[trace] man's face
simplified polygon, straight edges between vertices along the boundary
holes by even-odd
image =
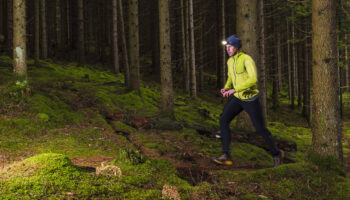
[[[226,48],[227,53],[229,56],[233,56],[236,52],[237,50],[238,49],[233,46],[228,44],[227,43]]]

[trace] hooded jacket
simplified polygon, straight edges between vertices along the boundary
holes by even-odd
[[[228,78],[224,88],[229,89],[235,89],[234,96],[242,100],[247,101],[255,100],[258,96],[259,92],[257,88],[257,71],[255,63],[253,59],[248,55],[242,52],[240,52],[235,55],[230,57],[227,62],[228,70]]]

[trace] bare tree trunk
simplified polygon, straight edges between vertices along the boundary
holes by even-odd
[[[277,36],[276,41],[277,39],[277,70],[278,88],[278,92],[282,91],[283,87],[282,70],[283,66],[282,65],[282,56],[283,54],[281,52],[281,24],[279,24],[277,31]]]
[[[7,39],[6,37],[8,53],[10,56],[13,52],[13,22],[13,0],[8,0],[7,3],[7,10],[8,14],[7,25]]]
[[[14,73],[16,77],[20,80],[26,80],[27,76],[26,52],[26,13],[25,0],[13,0],[13,20],[14,18],[13,25],[13,58],[14,62],[13,63]]]
[[[114,69],[116,73],[118,73],[120,72],[119,59],[118,41],[118,13],[117,0],[112,0],[112,4],[113,20],[113,46],[114,52],[113,56],[114,64]]]
[[[292,102],[293,85],[292,81],[292,77],[291,62],[291,54],[290,50],[291,48],[290,42],[287,42],[287,54],[288,70],[288,93],[290,102]],[[291,39],[290,38],[289,32],[290,30],[290,23],[291,22],[287,21],[287,40]],[[294,102],[293,104],[291,103],[294,107]]]
[[[242,47],[243,51],[248,53],[252,57],[255,62],[258,60],[258,52],[259,50],[257,44],[257,35],[258,31],[257,30],[257,1],[253,0],[237,0],[236,2],[237,18],[237,22],[236,26],[237,34],[242,41]],[[238,128],[250,131],[255,131],[251,121],[247,113],[244,110],[237,118],[237,124],[236,124]]]
[[[135,90],[139,90],[140,88],[140,82],[139,61],[139,32],[138,11],[138,0],[129,0],[129,43],[130,65],[130,89]]]
[[[222,48],[221,46],[221,54],[220,58],[221,60],[219,63],[221,64],[220,69],[220,87],[218,88],[223,88],[226,82],[226,49],[224,45]],[[222,40],[223,40],[227,39],[225,37],[226,28],[225,23],[225,0],[221,0],[221,36]]]
[[[196,70],[195,51],[195,47],[194,30],[194,26],[193,7],[193,0],[190,0],[188,1],[189,5],[189,25],[190,43],[190,59],[191,57],[190,69],[191,89],[190,91],[191,97],[196,98],[197,96]]]
[[[185,30],[188,30],[186,25],[187,23],[187,13],[188,13],[185,5],[188,5],[183,2],[187,0],[180,0],[181,14],[181,28],[182,46],[182,52],[183,76],[184,82],[183,80],[185,90],[188,92],[189,92],[189,77],[188,56],[187,39],[187,35]]]
[[[302,112],[303,116],[307,119],[308,123],[310,124],[310,85],[310,75],[309,70],[310,72],[309,52],[308,43],[308,39],[306,39],[304,45],[305,65],[303,73],[304,73],[304,96],[304,103]],[[306,29],[308,33],[309,28],[307,27]]]
[[[155,74],[159,75],[160,67],[160,59],[159,61],[160,56],[159,39],[159,11],[158,13],[159,8],[158,1],[160,0],[152,0],[153,4],[152,10],[153,8],[154,10],[152,13],[152,24],[153,22],[151,29],[152,41],[152,70]],[[159,77],[158,75],[157,78]]]
[[[46,20],[46,0],[41,0],[41,20],[42,28],[41,26],[42,32],[42,39],[41,43],[42,53],[42,59],[47,59],[48,52],[47,43],[47,37]]]
[[[127,52],[128,52],[126,41],[126,37],[124,21],[123,8],[122,0],[118,0],[119,2],[119,10],[120,28],[120,33],[122,40],[122,51],[124,70],[124,79],[125,85],[126,87],[130,87],[130,78],[129,63],[128,56]]]
[[[169,116],[173,116],[174,112],[173,86],[172,80],[171,63],[171,50],[170,43],[171,45],[170,36],[169,13],[169,9],[168,0],[159,0],[159,22],[160,44],[160,69],[162,93],[162,113]]]
[[[37,65],[39,64],[40,52],[40,0],[35,0],[34,5],[35,3],[35,50],[34,55],[35,65]]]
[[[265,124],[267,121],[267,114],[266,87],[266,76],[265,55],[265,31],[264,10],[264,0],[260,0],[258,1],[259,11],[259,17],[260,41],[259,39],[260,43],[259,54],[260,52],[259,61],[259,70],[259,86],[260,100],[262,109],[262,113],[264,118]]]
[[[84,21],[84,9],[83,4],[84,6],[83,0],[78,0],[78,36],[78,51],[79,63],[83,64],[84,62],[85,64],[85,44]]]
[[[314,104],[312,122],[312,131],[313,135],[312,140],[312,150],[323,157],[332,156],[343,162],[343,157],[341,137],[341,125],[339,109],[339,92],[335,83],[337,80],[337,72],[333,68],[337,65],[336,54],[336,26],[335,22],[336,10],[336,1],[312,0],[312,28],[313,36],[312,40],[313,70],[313,84],[314,88],[313,93],[313,98]]]
[[[295,22],[292,22],[291,25],[292,31],[291,29],[292,34],[292,38],[291,38],[293,42],[292,43],[292,60],[293,66],[292,64],[291,79],[291,108],[294,109],[295,105],[295,97],[297,90],[296,82],[297,76],[296,78],[297,61],[296,54],[295,39],[296,41],[295,32]],[[294,17],[294,11],[292,11],[292,17]]]
[[[58,31],[57,22],[57,16],[58,18],[57,11],[57,6],[58,8],[57,0],[53,0],[51,1],[47,1],[47,10],[48,8],[47,15],[47,28],[48,32],[47,36],[48,40],[48,57],[55,57],[55,55],[57,51],[57,42],[58,44],[57,37],[57,29]]]
[[[65,0],[60,0],[60,7],[61,15],[60,13],[61,19],[60,24],[61,29],[60,30],[60,48],[59,46],[60,52],[60,56],[61,58],[66,56],[66,54],[65,52],[67,47],[68,41],[68,25],[69,25],[67,17],[68,16],[67,9],[67,1]]]
[[[349,56],[349,50],[348,45],[345,45],[345,81],[346,91],[350,92],[350,77]],[[347,43],[348,39],[348,34],[345,34],[345,40]]]

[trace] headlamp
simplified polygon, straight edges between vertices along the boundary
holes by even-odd
[[[224,40],[220,43],[222,43],[222,45],[226,45],[228,43],[226,42],[228,41]]]

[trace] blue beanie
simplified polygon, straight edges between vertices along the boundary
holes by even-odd
[[[241,46],[241,41],[239,37],[237,35],[233,34],[234,35],[229,36],[226,41],[227,43],[228,44],[233,46],[238,49],[241,48],[242,44]]]

